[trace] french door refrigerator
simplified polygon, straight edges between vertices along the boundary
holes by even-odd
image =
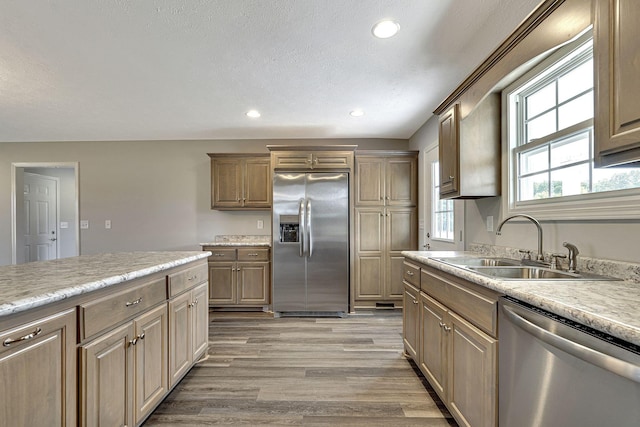
[[[273,179],[273,278],[273,310],[276,314],[317,315],[348,312],[349,298],[349,175],[345,173],[310,172],[306,173],[275,173]]]

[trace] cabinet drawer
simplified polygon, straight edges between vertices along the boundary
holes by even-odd
[[[208,262],[229,261],[236,261],[236,248],[205,248],[204,250],[212,252],[212,255],[208,257]]]
[[[79,306],[80,332],[80,338],[83,340],[128,318],[132,317],[161,302],[167,300],[166,283],[166,279],[163,277],[154,281],[145,283],[136,287],[83,304]]]
[[[455,277],[439,273],[437,275],[423,268],[421,271],[421,279],[420,284],[421,290],[463,317],[476,326],[494,337],[497,337],[497,300],[498,296],[472,283],[465,282],[464,284],[458,281]]]
[[[237,250],[237,261],[269,261],[269,252],[270,252],[268,248],[242,248]]]
[[[179,294],[195,286],[208,280],[208,266],[205,264],[183,270],[175,273],[168,276],[168,288],[169,298]]]
[[[420,288],[420,268],[417,266],[405,261],[403,264],[403,279],[417,288]]]

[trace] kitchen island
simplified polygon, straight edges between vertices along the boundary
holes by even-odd
[[[3,398],[0,404],[0,419],[19,425],[140,425],[151,412],[206,351],[208,340],[208,313],[207,252],[133,252],[89,255],[56,260],[0,267],[0,376],[0,388]]]

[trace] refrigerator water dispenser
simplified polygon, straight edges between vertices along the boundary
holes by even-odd
[[[280,215],[280,242],[285,243],[299,243],[299,220],[297,215]]]

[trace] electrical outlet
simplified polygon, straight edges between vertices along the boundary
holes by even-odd
[[[105,229],[111,229],[111,220],[105,220]]]
[[[486,221],[486,227],[488,232],[493,232],[494,230],[493,220],[493,216],[487,216]]]
[[[89,221],[87,220],[81,220],[80,223],[80,228],[83,229],[89,229]]]
[[[263,229],[264,227],[264,221],[262,220],[257,220],[257,229]]]

